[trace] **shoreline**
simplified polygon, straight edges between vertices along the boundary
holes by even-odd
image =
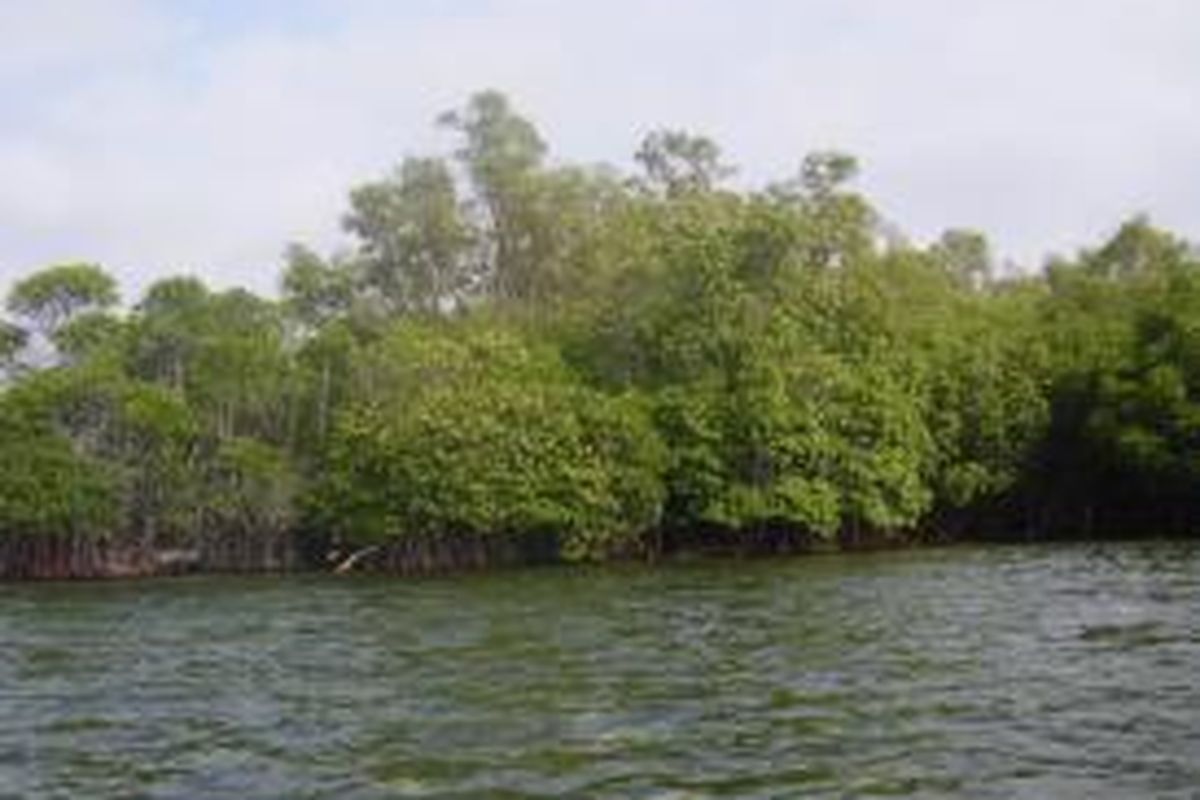
[[[336,551],[318,559],[307,553],[304,541],[298,538],[275,537],[268,548],[261,548],[254,563],[204,562],[201,550],[174,548],[143,549],[104,542],[74,543],[50,537],[23,537],[14,548],[12,540],[0,543],[0,584],[36,583],[129,582],[203,576],[254,577],[308,576],[367,576],[401,580],[484,574],[527,568],[620,565],[670,566],[689,563],[738,562],[911,551],[976,546],[1021,546],[1153,541],[1185,542],[1196,537],[1181,533],[1150,536],[1092,533],[1029,535],[981,535],[952,537],[918,533],[888,537],[860,537],[852,542],[795,537],[785,541],[727,541],[665,548],[657,552],[629,551],[598,560],[574,561],[548,551],[544,540],[536,547],[522,551],[523,541],[493,539],[490,550],[438,547],[411,541],[368,546],[344,559],[335,559]],[[475,543],[490,537],[471,537]],[[405,560],[415,552],[419,557]],[[350,568],[339,568],[352,561]]]

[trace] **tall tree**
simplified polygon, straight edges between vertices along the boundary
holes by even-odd
[[[463,109],[447,112],[438,119],[441,124],[458,134],[460,142],[455,154],[471,181],[483,236],[481,243],[486,285],[491,294],[502,299],[519,299],[529,295],[537,266],[532,250],[530,219],[536,214],[537,174],[543,165],[547,147],[532,122],[515,112],[506,96],[494,90],[474,94]]]
[[[1111,280],[1127,279],[1148,276],[1154,273],[1163,274],[1171,270],[1177,270],[1193,260],[1190,245],[1169,232],[1155,227],[1146,216],[1136,216],[1122,224],[1114,235],[1097,250],[1084,252],[1081,257],[1085,269],[1091,274]]]
[[[797,247],[801,263],[816,269],[838,268],[863,259],[873,251],[877,220],[875,212],[862,196],[848,189],[848,185],[859,173],[858,159],[839,151],[817,151],[806,155],[797,174],[788,180],[769,185],[765,193],[767,197],[794,209],[801,215],[806,230]]]
[[[347,313],[353,304],[356,278],[355,264],[336,258],[328,261],[307,247],[293,243],[285,250],[285,264],[281,287],[287,312],[307,330],[312,331]]]
[[[344,219],[345,227],[361,241],[362,282],[380,296],[394,314],[408,312],[436,314],[450,307],[470,284],[473,270],[470,254],[474,238],[462,214],[453,177],[447,164],[440,159],[408,158],[388,178],[355,188],[350,195],[351,212]],[[305,274],[290,273],[296,278],[324,279],[324,286],[331,288],[329,270],[322,275],[309,266]],[[300,259],[293,268],[309,265],[311,260]]]
[[[723,180],[733,174],[734,170],[722,162],[720,147],[709,138],[679,130],[659,130],[649,134],[644,138],[634,158],[643,168],[646,182],[651,189],[672,197],[689,193],[711,191]]]
[[[132,349],[133,368],[136,374],[148,380],[168,383],[178,393],[183,393],[188,385],[189,367],[200,344],[210,293],[203,281],[191,276],[179,276],[160,280],[149,287],[134,310],[134,329]]]
[[[978,290],[990,282],[993,275],[993,256],[986,236],[982,232],[965,229],[949,229],[943,233],[937,242],[931,247],[931,251],[939,265],[963,287]]]
[[[20,281],[12,287],[7,300],[9,312],[28,318],[47,336],[51,335],[74,315],[85,310],[103,310],[116,304],[119,300],[115,280],[96,264],[73,263],[50,267]]]

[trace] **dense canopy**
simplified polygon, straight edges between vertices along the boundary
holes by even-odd
[[[541,134],[500,94],[489,90],[438,120],[455,142],[452,158],[416,157],[350,191],[344,226],[353,246],[327,256],[299,243],[288,246],[278,300],[210,287],[196,276],[167,277],[122,310],[113,279],[96,264],[53,265],[13,285],[0,333],[0,553],[32,538],[66,542],[69,553],[98,542],[141,554],[177,553],[247,570],[279,565],[280,540],[319,563],[406,547],[434,566],[486,562],[495,545],[551,547],[557,558],[592,559],[712,546],[752,549],[1001,535],[1193,533],[1200,495],[1200,259],[1192,246],[1140,217],[1125,222],[1109,240],[1039,271],[998,268],[983,233],[951,229],[928,247],[905,241],[852,185],[859,165],[845,153],[819,152],[800,159],[796,175],[759,189],[729,189],[732,170],[714,141],[682,130],[655,131],[635,151],[641,174],[555,162]]]

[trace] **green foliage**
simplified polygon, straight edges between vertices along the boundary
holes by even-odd
[[[13,286],[8,296],[7,305],[9,311],[33,321],[47,334],[51,334],[78,312],[90,309],[102,310],[116,304],[118,297],[115,280],[95,264],[74,263],[50,267],[20,281]]]
[[[115,497],[110,520],[114,532],[151,537],[182,525],[178,517],[191,499],[188,462],[196,431],[189,409],[174,396],[158,387],[128,379],[109,363],[94,362],[84,366],[41,373],[25,381],[5,398],[8,405],[37,427],[68,443],[75,456],[101,470]]]
[[[635,296],[614,305],[596,327],[600,337],[592,344],[602,376],[613,374],[605,362],[624,351],[624,380],[653,393],[656,423],[669,448],[667,525],[675,529],[716,526],[730,530],[788,529],[826,537],[848,528],[887,532],[915,524],[930,508],[931,492],[927,482],[933,446],[920,413],[921,395],[896,376],[895,366],[878,357],[885,347],[894,352],[881,320],[889,309],[872,277],[869,250],[837,271],[812,270],[804,247],[811,230],[805,210],[758,199],[696,194],[673,198],[652,216],[651,234],[656,241]]]
[[[657,441],[634,400],[606,397],[578,385],[550,350],[532,347],[500,329],[451,332],[405,325],[365,357],[370,370],[391,368],[373,375],[378,400],[357,404],[341,419],[322,470],[325,477],[316,501],[321,517],[352,541],[468,533],[516,536],[532,533],[554,534],[566,558],[595,558],[618,548],[657,523],[660,501]]]
[[[353,302],[355,287],[355,275],[352,265],[341,263],[328,263],[318,255],[302,245],[292,244],[287,249],[285,256],[285,268],[281,283],[287,309],[291,316],[309,328],[317,328],[348,313]]]
[[[511,181],[538,168],[544,159],[547,146],[532,123],[515,112],[506,96],[496,90],[486,90],[474,94],[463,109],[444,112],[438,120],[440,124],[458,133],[462,140],[456,155],[467,167],[480,193],[484,197],[502,191]]]
[[[213,294],[194,278],[172,278],[152,286],[131,319],[129,354],[131,372],[139,378],[172,388],[195,410],[219,439],[251,434],[279,443],[288,438],[291,369],[284,345],[286,337],[284,314],[279,306],[239,289]]]
[[[952,229],[944,232],[936,244],[931,248],[932,254],[942,269],[964,288],[975,289],[981,288],[991,280],[994,268],[990,246],[985,235],[977,231],[958,229]]]
[[[0,320],[0,375],[13,371],[18,364],[19,356],[28,343],[29,336],[27,331],[20,327],[6,321]]]
[[[648,186],[673,197],[688,193],[711,191],[723,179],[732,174],[733,170],[721,162],[720,147],[709,138],[674,130],[660,130],[647,135],[635,155],[635,159],[643,168]]]
[[[5,397],[0,404],[0,536],[93,536],[108,533],[116,512],[116,497],[112,483],[101,464],[74,451],[68,439],[55,433],[46,423],[30,418]]]
[[[58,327],[52,336],[52,340],[60,354],[71,362],[79,362],[106,352],[111,352],[120,347],[125,329],[123,321],[111,314],[101,311],[82,312]]]
[[[288,532],[296,522],[296,499],[300,486],[299,474],[283,450],[250,438],[234,438],[219,443],[206,475],[204,502],[205,524],[218,531],[264,536]]]
[[[629,177],[611,168],[551,164],[539,131],[502,94],[488,90],[439,120],[453,137],[452,161],[417,156],[351,191],[344,224],[353,246],[326,257],[298,244],[287,249],[279,303],[240,290],[214,291],[192,276],[159,280],[127,314],[117,311],[114,281],[93,264],[56,265],[15,284],[7,302],[16,322],[0,325],[0,534],[107,535],[157,548],[231,533],[245,540],[303,529],[354,544],[553,540],[567,559],[589,559],[723,536],[748,542],[779,531],[800,539],[878,538],[934,530],[951,536],[1018,527],[1025,534],[1146,527],[1192,532],[1200,498],[1200,264],[1190,244],[1138,217],[1125,222],[1105,243],[1021,277],[999,275],[985,235],[953,228],[926,248],[885,233],[874,207],[852,187],[859,163],[836,150],[810,153],[794,176],[752,192],[723,187],[731,169],[713,140],[669,128],[646,136],[635,156],[643,174]]]
[[[733,386],[704,383],[665,390],[660,396],[657,419],[672,456],[669,479],[674,527],[713,524],[735,530],[751,530],[767,527],[786,528],[826,537],[846,528],[888,532],[915,525],[930,508],[931,494],[925,480],[932,448],[915,400],[883,368],[849,364],[836,356],[812,355],[783,362],[762,362],[740,374]]]
[[[474,256],[479,266],[477,278],[486,295],[504,301],[522,300],[533,296],[538,279],[539,256],[537,239],[532,231],[543,224],[544,207],[540,180],[547,147],[533,124],[515,111],[505,96],[495,90],[474,94],[463,109],[446,112],[438,121],[459,136],[459,145],[454,154],[469,177],[473,196],[468,204],[477,227],[476,240],[481,244]]]
[[[359,186],[350,193],[351,211],[344,220],[344,226],[361,240],[362,284],[378,294],[391,311],[436,314],[459,298],[472,282],[472,266],[469,257],[474,238],[462,215],[453,176],[443,160],[409,158],[386,180]],[[292,275],[297,279],[317,272],[310,266],[306,274],[294,271],[308,264],[304,259],[294,262]],[[331,281],[317,273],[306,284],[332,287]]]
[[[1147,218],[1140,216],[1124,222],[1113,236],[1099,249],[1081,254],[1082,267],[1088,274],[1111,281],[1143,277],[1156,273],[1160,274],[1185,268],[1189,260],[1188,244],[1170,233],[1153,227]]]

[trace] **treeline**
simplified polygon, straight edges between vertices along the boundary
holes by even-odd
[[[984,235],[952,229],[929,247],[905,242],[852,187],[857,163],[839,152],[812,153],[793,177],[756,190],[734,190],[719,148],[705,137],[672,130],[649,134],[636,152],[639,174],[553,163],[539,132],[498,93],[484,91],[439,120],[456,142],[452,158],[407,158],[394,171],[351,191],[344,225],[354,246],[330,255],[290,246],[277,301],[239,290],[216,291],[190,275],[161,280],[123,309],[113,279],[95,264],[54,265],[13,285],[0,334],[0,575],[136,574],[176,569],[263,570],[320,565],[418,571],[522,561],[644,556],[701,546],[764,550],[970,537],[1193,533],[1200,495],[1200,259],[1187,243],[1137,217],[1108,241],[1034,274],[998,274]]]

